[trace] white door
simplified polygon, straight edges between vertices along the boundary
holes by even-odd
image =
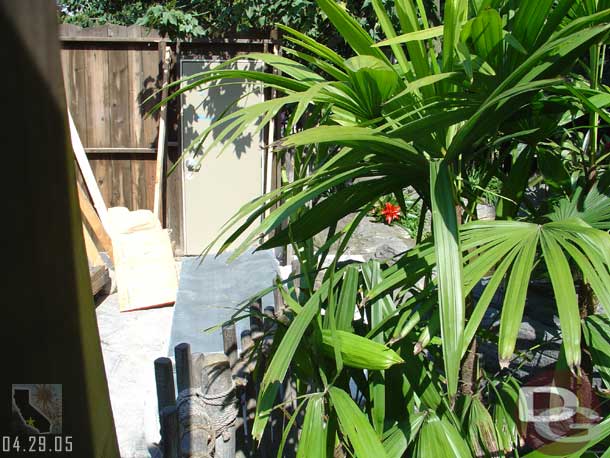
[[[263,193],[264,161],[264,144],[263,131],[255,135],[256,125],[251,125],[243,135],[237,138],[229,145],[216,145],[202,161],[199,168],[195,167],[198,156],[186,155],[182,162],[183,171],[184,251],[185,255],[198,255],[218,234],[222,225],[245,204]],[[264,94],[260,85],[247,84],[236,84],[226,85],[227,82],[239,83],[239,80],[223,81],[223,85],[202,90],[198,89],[189,91],[182,96],[182,146],[186,149],[196,137],[222,115],[224,111],[232,112],[241,107],[249,106],[264,100]],[[189,76],[213,68],[224,61],[221,60],[186,60],[181,62],[181,77]],[[232,68],[247,70],[263,70],[263,64],[249,60],[234,62]],[[203,148],[211,144],[224,127],[213,130],[203,144]],[[226,146],[220,155],[222,147]]]

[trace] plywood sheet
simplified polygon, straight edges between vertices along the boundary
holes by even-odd
[[[152,212],[145,210],[130,212],[125,209],[112,208],[110,212],[112,219],[112,238],[115,262],[115,273],[121,311],[126,311],[170,305],[175,302],[178,284],[175,263],[169,237],[168,231],[160,228],[158,222],[151,222]]]

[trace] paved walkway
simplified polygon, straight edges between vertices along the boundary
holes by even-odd
[[[96,310],[104,360],[116,430],[122,458],[147,458],[151,456],[148,450],[149,444],[159,441],[159,432],[153,362],[156,358],[167,354],[167,350],[174,307],[169,307],[139,311],[119,313],[118,294],[113,294],[106,297]]]
[[[212,332],[205,332],[206,329],[228,320],[240,304],[267,287],[272,286],[278,270],[276,261],[271,251],[243,254],[228,265],[226,261],[229,255],[222,255],[217,258],[210,256],[203,261],[196,257],[183,258],[179,289],[174,314],[168,356],[173,357],[174,346],[185,341],[190,344],[192,352],[219,353],[223,351],[222,334],[220,329]],[[238,346],[240,346],[239,335],[250,324],[242,320],[237,325]],[[263,307],[273,306],[273,297],[271,293],[263,299]]]

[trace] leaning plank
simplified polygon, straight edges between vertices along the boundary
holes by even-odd
[[[86,223],[91,229],[93,233],[93,237],[98,241],[101,247],[108,255],[113,260],[113,254],[112,243],[110,237],[104,228],[94,208],[81,185],[77,180],[77,185],[80,209]]]
[[[160,219],[161,212],[162,182],[165,157],[166,135],[166,125],[167,107],[164,103],[160,110],[159,129],[157,152],[155,180],[154,201],[153,211],[156,217]],[[160,45],[163,72],[162,85],[162,99],[166,98],[168,93],[167,86],[169,78],[169,68],[171,61],[171,49],[163,41]]]
[[[90,279],[91,281],[92,294],[95,295],[105,287],[110,280],[108,270],[101,257],[86,226],[83,223],[82,227],[89,268]]]
[[[82,228],[83,226],[83,236],[84,236],[86,252],[89,263],[92,266],[103,266],[104,263],[95,245],[89,232],[83,222]]]
[[[75,156],[85,183],[93,201],[93,204],[99,216],[101,222],[107,233],[110,233],[107,214],[107,208],[99,189],[94,175],[88,160],[78,133],[70,112],[68,112],[71,140]]]

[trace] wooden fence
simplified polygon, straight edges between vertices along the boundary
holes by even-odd
[[[156,156],[159,125],[158,114],[149,115],[150,110],[158,100],[158,96],[145,101],[161,87],[165,41],[156,31],[138,26],[129,27],[112,25],[84,29],[63,23],[60,27],[61,55],[68,104],[107,207],[122,206],[131,209],[153,209]],[[276,41],[263,37],[236,37],[229,39],[207,40],[167,44],[172,50],[173,59],[170,65],[170,81],[176,79],[179,60],[185,58],[229,58],[245,52],[265,52]],[[180,167],[165,180],[162,207],[165,226],[170,228],[177,255],[182,253],[182,178]],[[169,105],[167,119],[167,150],[165,171],[172,166],[180,155],[179,132],[179,104],[175,103]]]
[[[161,458],[177,458],[182,456],[226,458],[275,458],[283,440],[283,435],[297,408],[296,388],[289,374],[279,387],[276,401],[282,404],[282,409],[275,409],[271,412],[267,427],[258,444],[254,443],[251,436],[256,410],[256,405],[263,376],[270,362],[271,350],[278,320],[286,313],[286,307],[277,289],[274,294],[275,307],[269,306],[262,310],[260,300],[250,304],[250,329],[244,330],[240,336],[242,351],[238,352],[236,329],[234,323],[222,327],[224,354],[192,353],[189,343],[181,343],[175,347],[175,364],[176,386],[174,382],[174,367],[170,358],[160,357],[154,362],[161,437],[159,450]],[[296,456],[298,430],[302,428],[303,416],[301,413],[295,420],[285,440],[281,457],[292,458]]]
[[[152,209],[153,201],[156,149],[158,122],[156,117],[145,117],[154,103],[142,103],[160,87],[160,68],[161,62],[158,42],[130,41],[134,38],[160,39],[157,33],[138,27],[105,26],[89,29],[83,29],[63,24],[60,30],[62,41],[62,64],[69,107],[86,150],[103,196],[108,206],[126,206],[132,210],[144,208]],[[85,41],[104,37],[105,41]]]

